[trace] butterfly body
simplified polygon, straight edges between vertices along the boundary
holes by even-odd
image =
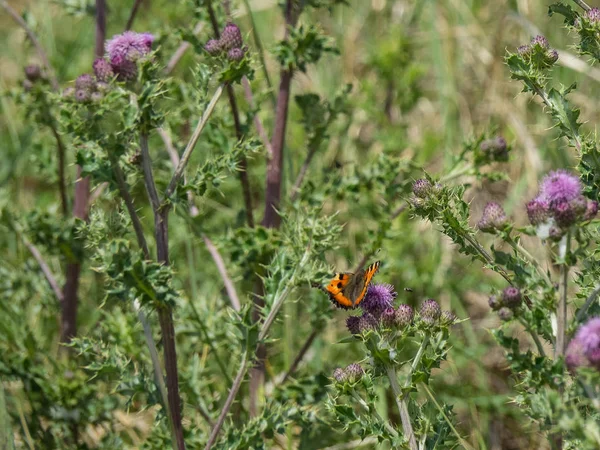
[[[364,269],[362,269],[356,273],[347,272],[343,273],[336,273],[325,289],[336,306],[346,309],[353,309],[357,307],[364,298],[367,292],[368,287],[372,279],[378,270],[380,263],[377,261]]]

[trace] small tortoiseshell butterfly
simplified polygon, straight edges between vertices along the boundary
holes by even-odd
[[[356,273],[344,272],[346,273],[336,273],[333,278],[325,289],[329,295],[331,301],[339,307],[345,309],[353,309],[357,307],[366,295],[369,284],[379,268],[380,262],[376,261],[365,269],[362,269]]]

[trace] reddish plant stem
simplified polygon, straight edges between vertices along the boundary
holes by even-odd
[[[96,0],[96,29],[95,52],[95,58],[101,58],[104,54],[104,46],[106,31],[106,0]]]
[[[135,0],[125,27],[125,30],[130,30],[132,27],[134,21],[138,12],[140,6],[142,2],[142,0]]]
[[[311,346],[318,334],[320,330],[314,329],[313,330],[305,342],[296,356],[293,362],[285,375],[281,383],[285,383],[294,373],[297,369],[304,356]]]
[[[179,391],[175,331],[173,321],[172,308],[167,305],[161,305],[158,309],[159,319],[163,340],[165,367],[169,407],[172,418],[177,447],[180,450],[185,450],[185,444],[183,434],[181,403]],[[141,132],[140,139],[140,144],[142,156],[142,165],[146,190],[154,213],[155,231],[155,237],[157,248],[157,260],[165,265],[169,265],[168,248],[168,208],[162,208],[153,175],[149,151],[147,134]]]
[[[23,240],[25,245],[29,250],[38,263],[48,283],[52,289],[56,296],[60,304],[62,304],[64,298],[62,290],[60,287],[51,270],[41,254],[35,245],[30,242],[23,235]]]
[[[247,173],[247,160],[245,156],[240,159],[239,166],[240,167],[239,174],[243,195],[246,212],[246,220],[249,227],[254,228],[254,223],[251,190]],[[244,138],[241,125],[235,94],[232,86],[228,83],[226,89],[231,110],[237,139],[240,141]],[[219,40],[220,36],[219,25],[211,1],[207,1],[207,9],[215,37]]]
[[[59,191],[61,202],[61,207],[64,218],[68,215],[68,199],[66,190],[65,169],[65,148],[61,138],[54,124],[51,124],[51,131],[55,139],[57,144],[58,162],[58,177]]]

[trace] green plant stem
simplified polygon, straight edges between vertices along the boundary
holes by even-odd
[[[361,396],[353,389],[351,389],[350,393],[357,402],[368,414],[374,416],[379,422],[383,424],[386,429],[392,436],[397,437],[398,435],[397,431],[385,420],[382,418],[375,408],[371,408]]]
[[[506,271],[500,267],[496,266],[492,258],[482,246],[471,236],[465,232],[464,237],[477,251],[486,261],[489,265],[497,267],[494,270],[501,275],[508,283],[512,285],[512,281]]]
[[[584,319],[588,309],[598,296],[600,292],[600,286],[599,286],[589,295],[584,304],[577,313],[576,316],[576,322],[580,322]]]
[[[401,420],[404,436],[408,441],[411,450],[418,450],[418,447],[414,433],[405,397],[398,383],[396,373],[394,367],[388,367],[386,370],[395,399],[399,412]]]
[[[584,2],[586,1],[580,0],[574,0],[572,1],[583,9],[583,10],[587,12],[588,11],[592,8]]]
[[[217,88],[199,121],[182,155],[178,165],[168,186],[165,193],[165,199],[171,196],[183,174],[185,168],[188,163],[195,146],[218,101],[222,94],[224,89],[224,84],[220,84]]]
[[[425,391],[436,407],[448,425],[463,447],[464,448],[469,450],[473,450],[473,447],[459,434],[441,406],[437,401],[428,387],[425,383],[420,383],[420,385]]]
[[[542,344],[537,333],[521,318],[519,318],[519,321],[530,334],[541,356],[546,357],[546,353],[545,352]]]
[[[542,268],[538,262],[520,243],[510,237],[506,242],[530,264],[534,266],[539,274],[550,287],[552,286],[552,282],[548,276],[546,272],[544,272]]]
[[[556,339],[555,358],[561,357],[565,354],[567,315],[568,273],[569,275],[569,268],[568,259],[570,252],[570,244],[571,238],[569,230],[559,243],[559,257],[561,262],[560,271],[560,277],[559,300],[557,310],[557,332]]]

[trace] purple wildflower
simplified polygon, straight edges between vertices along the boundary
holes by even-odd
[[[419,312],[422,319],[423,318],[437,320],[441,314],[441,307],[436,301],[432,299],[428,299],[422,304]]]
[[[565,170],[557,170],[550,173],[543,178],[540,184],[540,197],[548,201],[551,206],[554,202],[569,201],[581,195],[582,187],[579,178]]]
[[[347,378],[347,380],[351,383],[353,383],[359,380],[363,376],[364,372],[364,371],[360,365],[361,364],[353,363],[346,367],[345,371]]]
[[[361,334],[371,330],[377,329],[379,323],[377,319],[372,314],[368,313],[364,313],[359,319],[359,331]]]
[[[75,100],[78,102],[82,103],[87,102],[90,98],[90,93],[86,90],[80,89],[75,91]]]
[[[558,52],[554,49],[553,49],[546,51],[546,58],[548,62],[548,63],[553,64],[558,60],[559,56]]]
[[[361,304],[362,310],[375,316],[374,317],[379,318],[386,309],[393,306],[393,301],[397,295],[392,285],[385,283],[379,283],[381,284],[369,285],[365,298]]]
[[[401,327],[407,326],[411,324],[413,320],[414,316],[414,311],[412,307],[408,305],[400,304],[396,311],[396,324]]]
[[[507,222],[507,218],[502,206],[497,203],[493,202],[488,202],[485,207],[481,218],[477,225],[478,228],[482,231],[492,233],[504,227]]]
[[[513,310],[507,307],[503,307],[498,310],[498,317],[503,321],[507,321],[511,320],[514,316],[514,314]]]
[[[573,225],[578,221],[578,215],[575,209],[571,206],[571,202],[561,201],[562,202],[555,203],[552,208],[553,214],[554,217],[558,226],[564,229],[568,228]]]
[[[517,287],[509,286],[503,290],[502,295],[502,305],[510,308],[513,309],[521,305],[522,300],[522,296],[520,291]]]
[[[600,367],[600,317],[593,317],[577,331],[575,337],[580,343],[585,355],[591,364],[597,367]]]
[[[25,76],[30,82],[34,82],[40,79],[42,75],[41,67],[36,64],[32,64],[34,65],[29,65],[25,67],[24,72],[25,72]]]
[[[220,42],[224,50],[229,50],[235,48],[241,48],[243,44],[242,35],[240,30],[238,26],[232,23],[227,23],[221,34]]]
[[[94,61],[93,65],[93,69],[97,79],[100,81],[104,82],[108,81],[114,76],[114,72],[112,67],[110,63],[107,59],[103,58],[99,58]]]
[[[76,79],[75,84],[75,88],[78,90],[84,90],[90,92],[92,91],[95,83],[93,76],[89,74],[82,74]]]
[[[390,328],[394,326],[396,322],[396,310],[392,307],[388,307],[390,308],[385,309],[381,316],[381,321],[384,326],[388,328]]]
[[[426,179],[417,179],[413,184],[412,189],[415,196],[422,199],[427,198],[431,190],[432,186],[430,181]]]
[[[572,373],[579,367],[584,367],[589,366],[589,361],[586,356],[582,343],[579,339],[573,338],[569,343],[566,350],[565,359],[567,366]]]
[[[532,50],[530,45],[522,45],[517,48],[517,53],[521,56],[525,57],[530,55]]]
[[[493,161],[506,161],[508,157],[508,152],[507,143],[505,139],[500,136],[490,139],[484,140],[480,145],[480,150]]]
[[[119,65],[126,61],[136,61],[150,52],[154,37],[149,33],[139,33],[127,31],[121,34],[113,36],[111,40],[107,41],[105,48],[110,60],[113,65]]]
[[[539,197],[538,197],[528,202],[526,207],[529,220],[532,225],[535,226],[539,225],[547,221],[550,217],[548,201]]]
[[[233,48],[229,50],[227,54],[227,58],[231,61],[238,62],[242,60],[244,56],[244,51],[240,48]]]
[[[347,379],[347,375],[345,370],[341,368],[336,368],[333,373],[333,377],[337,382],[342,383],[346,381]]]
[[[583,219],[587,221],[592,219],[595,218],[598,212],[598,201],[589,200],[587,201],[586,210]]]
[[[501,299],[498,299],[498,297],[494,295],[493,295],[489,297],[488,302],[489,305],[492,310],[496,311],[500,309],[502,305]]]
[[[586,17],[590,23],[596,23],[600,22],[600,9],[596,8],[591,8],[590,10],[586,12]]]
[[[456,315],[450,311],[443,311],[443,312],[440,319],[441,323],[445,325],[451,325],[455,323],[458,319]]]
[[[358,316],[349,316],[346,320],[346,324],[347,328],[352,335],[355,335],[360,334],[360,317]]]
[[[219,40],[214,39],[210,39],[205,45],[204,48],[211,56],[215,56],[219,54],[222,50],[222,46]]]
[[[547,39],[545,37],[541,35],[537,35],[531,40],[530,45],[532,48],[539,47],[545,50],[549,49],[549,43]]]

